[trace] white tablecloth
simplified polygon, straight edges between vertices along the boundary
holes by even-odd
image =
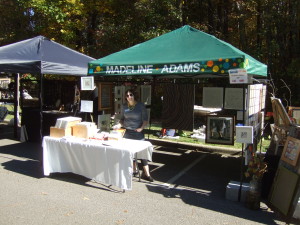
[[[132,162],[137,152],[137,158],[152,161],[152,155],[153,147],[151,143],[147,141],[140,141],[124,139],[117,141],[108,141],[90,140],[71,137],[65,138],[56,138],[45,136],[43,139],[43,155],[44,175],[47,176],[51,174],[49,173],[59,172],[63,173],[70,172],[84,176],[102,183],[115,186],[127,190],[132,190]]]

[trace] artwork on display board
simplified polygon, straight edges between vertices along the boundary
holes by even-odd
[[[243,96],[244,98],[243,92],[243,88],[226,88],[225,91],[225,99],[224,108],[226,109],[243,110]]]
[[[92,76],[90,77],[81,77],[81,90],[94,90],[95,86],[94,88],[94,77]]]
[[[97,126],[99,130],[100,128],[100,131],[104,131],[108,132],[110,131],[110,127],[111,115],[109,114],[105,114],[103,115],[98,115],[98,124]]]
[[[93,111],[93,101],[83,100],[81,100],[80,108],[80,112],[85,112],[92,113]]]
[[[288,136],[281,156],[281,160],[286,162],[293,166],[296,166],[297,164],[300,152],[300,140],[292,137]]]
[[[249,87],[248,106],[248,112],[249,116],[250,116],[259,112],[265,108],[265,97],[266,93],[265,86],[264,86],[261,84],[257,84],[253,85],[250,85]]]
[[[253,144],[253,127],[251,126],[236,126],[236,142],[238,143]]]
[[[224,88],[220,87],[204,87],[203,90],[203,99],[202,106],[206,108],[223,108],[223,94]]]
[[[122,99],[123,97],[124,91],[124,87],[122,86],[115,86],[114,89],[114,97],[117,99]]]
[[[205,142],[207,143],[216,144],[229,145],[233,145],[234,143],[234,126],[235,122],[233,116],[220,116],[210,115],[206,117],[207,121],[206,132],[206,138]]]
[[[146,105],[151,105],[151,85],[142,85],[141,88],[141,102],[142,102]]]
[[[115,104],[115,109],[114,107],[115,114],[120,114],[121,113],[122,103],[123,105],[122,100],[116,100],[114,104]]]

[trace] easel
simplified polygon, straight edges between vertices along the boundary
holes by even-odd
[[[273,111],[274,122],[271,141],[275,144],[274,155],[277,155],[279,146],[283,146],[286,140],[289,129],[292,125],[292,123],[287,113],[282,104],[280,99],[275,98],[271,98],[272,107]]]

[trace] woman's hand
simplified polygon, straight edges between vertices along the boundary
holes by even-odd
[[[138,132],[142,132],[143,130],[143,128],[138,128],[134,131]]]
[[[115,130],[120,129],[121,128],[121,124],[116,124],[118,125],[115,125],[112,127],[114,131]]]

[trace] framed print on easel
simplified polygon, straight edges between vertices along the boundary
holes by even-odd
[[[100,131],[104,131],[109,132],[110,130],[110,124],[111,118],[110,114],[105,114],[103,115],[98,115],[98,129],[100,129]]]

